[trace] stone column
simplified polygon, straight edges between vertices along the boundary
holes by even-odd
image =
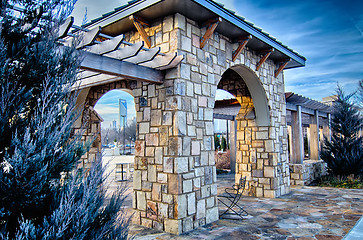
[[[309,127],[310,137],[310,159],[313,160],[318,160],[320,159],[319,152],[319,114],[318,110],[315,110],[313,116],[310,116],[310,123]]]
[[[304,147],[303,138],[302,119],[301,106],[297,105],[297,112],[293,111],[291,112],[292,116],[292,144],[291,148],[293,156],[291,163],[296,164],[302,164],[304,159]]]
[[[237,122],[235,118],[234,120],[230,121],[231,125],[230,132],[230,163],[231,173],[236,173],[236,158],[237,140]]]
[[[187,64],[182,63],[178,68],[168,71],[163,84],[159,85],[141,83],[132,91],[135,97],[137,116],[137,140],[135,144],[134,198],[134,207],[136,211],[134,222],[142,225],[177,234],[189,231],[201,226],[218,220],[216,173],[213,148],[213,113],[214,99],[210,98],[210,87],[200,92],[194,89],[201,89],[202,83],[191,81],[190,68]]]

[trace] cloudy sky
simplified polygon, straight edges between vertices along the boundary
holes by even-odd
[[[217,0],[238,14],[270,34],[300,54],[307,58],[306,67],[292,69],[284,71],[286,91],[291,91],[319,101],[324,97],[334,94],[334,90],[338,83],[348,91],[354,91],[359,80],[363,78],[363,0],[304,0],[281,0],[277,1],[267,0]],[[78,0],[73,14],[77,23],[81,23],[87,7],[87,17],[89,21],[128,2],[123,0]],[[117,98],[115,102],[117,107],[118,98],[113,94],[113,99]],[[111,102],[112,97],[107,97]],[[104,107],[95,106],[100,109]],[[128,94],[129,99],[133,98]],[[102,104],[102,100],[97,105]],[[110,125],[106,123],[104,127]],[[107,105],[111,103],[106,101]]]

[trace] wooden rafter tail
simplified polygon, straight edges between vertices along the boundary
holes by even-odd
[[[263,53],[263,55],[258,64],[256,67],[256,71],[258,71],[262,65],[268,58],[270,55],[274,50],[272,47],[271,49],[265,50],[267,51],[262,51]]]
[[[210,38],[218,25],[222,20],[223,19],[219,17],[219,18],[214,19],[210,20],[207,21],[205,25],[206,25],[207,29],[204,35],[200,40],[200,48],[202,49]]]
[[[250,39],[252,39],[252,37],[253,36],[249,35],[248,36],[238,41],[239,44],[237,49],[234,52],[233,50],[232,58],[233,63],[238,57],[247,44]]]
[[[149,49],[151,50],[141,52],[139,53],[135,56],[131,58],[126,59],[125,61],[132,62],[130,63],[138,64],[147,62],[151,61],[157,56],[161,49],[159,48],[161,47],[157,47],[153,48]]]
[[[114,51],[115,50],[119,47],[124,39],[124,35],[120,35],[111,39],[103,41],[103,42],[93,45],[87,49],[90,52],[98,54],[103,54]]]
[[[133,20],[133,23],[137,30],[148,47],[149,48],[151,47],[151,43],[150,39],[145,30],[144,27],[145,26],[149,27],[150,25],[145,21],[139,17],[132,15],[129,17],[132,22]]]
[[[180,55],[178,56],[177,56],[173,59],[169,65],[158,68],[156,69],[160,70],[164,70],[169,69],[176,67],[179,63],[180,64],[183,59],[184,59],[184,55]]]
[[[170,65],[172,61],[176,58],[177,54],[178,53],[168,53],[164,56],[156,56],[152,61],[144,62],[146,63],[141,63],[140,65],[151,68],[159,68],[164,67]]]
[[[77,46],[76,48],[79,49],[81,49],[94,43],[94,42],[98,35],[101,31],[101,27],[97,27],[87,32],[83,32],[80,34],[79,35],[81,41]]]
[[[71,17],[68,17],[65,21],[58,29],[57,34],[56,34],[58,39],[66,37],[74,22],[74,17],[70,16]]]
[[[111,52],[103,55],[105,56],[121,60],[133,57],[137,55],[143,47],[144,46],[144,42],[142,41],[140,42],[138,42],[130,46],[127,46]]]
[[[291,60],[290,58],[286,60],[281,62],[279,67],[275,72],[274,76],[276,77],[274,78],[277,78],[279,74],[283,71],[286,66],[290,61]]]

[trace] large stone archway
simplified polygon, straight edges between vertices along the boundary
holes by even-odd
[[[88,27],[93,28],[101,24],[103,33],[123,38],[133,49],[143,41],[153,48],[139,55],[150,57],[155,50],[162,52],[162,56],[179,56],[179,62],[168,69],[158,64],[157,81],[153,81],[145,73],[135,76],[134,71],[128,72],[134,81],[129,81],[124,73],[128,70],[119,64],[115,67],[102,64],[101,73],[108,74],[112,71],[117,71],[116,77],[124,77],[117,84],[125,85],[117,88],[131,89],[135,99],[137,130],[137,138],[135,144],[135,167],[133,179],[133,193],[134,223],[177,234],[189,231],[201,226],[218,220],[217,178],[214,159],[213,134],[213,111],[216,91],[218,87],[234,93],[242,107],[238,115],[236,178],[247,176],[250,195],[261,197],[278,197],[289,192],[290,183],[287,150],[286,106],[284,94],[284,79],[281,71],[287,66],[292,67],[301,66],[304,62],[303,58],[252,26],[244,26],[244,21],[208,1],[143,1],[142,9],[139,1],[131,2],[129,7],[121,8],[107,17],[92,22]],[[90,108],[106,90],[102,86],[82,91],[85,106]],[[127,59],[142,69],[139,65],[150,67],[160,61],[155,57],[155,63],[145,63],[141,56],[128,56]],[[204,12],[206,15],[190,14],[190,6]],[[150,22],[144,25],[138,20],[143,14]],[[84,69],[92,71],[94,65],[91,61]],[[119,53],[124,52],[131,53],[130,48],[115,50]],[[183,14],[175,13],[174,9],[181,9]],[[164,15],[160,15],[159,7],[162,7]],[[106,56],[117,57],[115,52]]]
[[[231,67],[224,72],[217,86],[218,88],[229,92],[236,97],[241,106],[241,109],[236,117],[237,125],[237,130],[236,143],[237,148],[236,155],[236,183],[241,176],[246,176],[248,181],[246,193],[251,196],[266,197],[275,197],[288,192],[287,179],[289,173],[287,170],[287,161],[286,150],[284,153],[283,138],[287,128],[275,121],[273,125],[270,117],[274,115],[270,111],[268,100],[264,85],[252,69],[240,64]],[[285,163],[283,165],[283,159],[285,159]],[[281,136],[278,135],[282,131]]]

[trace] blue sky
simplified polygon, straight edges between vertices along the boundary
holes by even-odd
[[[354,91],[359,80],[363,78],[363,0],[307,0],[303,1],[287,0],[273,1],[269,0],[219,0],[225,7],[235,11],[238,15],[242,16],[300,54],[307,58],[306,67],[285,70],[285,90],[294,92],[319,101],[324,97],[333,94],[338,82],[349,92]],[[81,24],[86,8],[88,20],[93,19],[128,2],[121,0],[117,1],[79,0],[76,5],[73,15],[76,19],[76,23]],[[105,101],[107,107],[112,106],[110,102]],[[117,106],[118,98],[113,96]],[[111,101],[112,97],[104,96]]]

